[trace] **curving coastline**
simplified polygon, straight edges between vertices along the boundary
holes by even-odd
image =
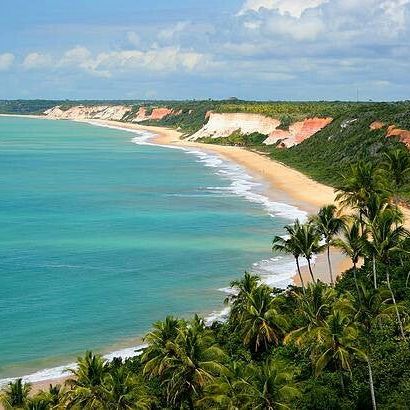
[[[212,145],[182,140],[179,131],[157,127],[151,127],[106,120],[82,120],[82,122],[122,129],[140,131],[148,131],[156,135],[150,141],[155,144],[172,147],[196,148],[202,151],[215,153],[241,165],[258,178],[262,178],[270,184],[270,192],[275,201],[280,201],[299,208],[308,212],[314,212],[325,203],[334,202],[334,193],[332,188],[325,186],[314,181],[299,172],[261,155],[242,148]],[[349,266],[345,258],[338,253],[334,252],[333,257],[338,273],[346,270]],[[325,258],[318,257],[315,264],[315,271],[326,272],[322,275],[317,275],[324,281],[328,281]],[[41,382],[36,382],[34,386],[42,386],[51,381],[61,381],[61,378],[43,378]],[[294,277],[293,281],[297,284],[298,280]],[[305,271],[306,278],[308,281],[308,273]]]

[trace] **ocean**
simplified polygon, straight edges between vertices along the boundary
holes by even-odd
[[[87,349],[113,355],[132,355],[153,322],[170,314],[185,317],[198,313],[212,321],[226,313],[223,303],[230,281],[239,278],[246,269],[260,274],[267,283],[281,288],[290,283],[294,270],[293,258],[271,254],[271,241],[274,235],[283,233],[283,226],[297,217],[303,218],[306,214],[297,208],[274,201],[266,196],[266,186],[249,175],[243,168],[216,155],[194,149],[180,149],[151,145],[148,133],[105,128],[83,123],[8,117],[0,118],[0,380],[31,374],[27,380],[34,381],[60,376],[62,369]]]

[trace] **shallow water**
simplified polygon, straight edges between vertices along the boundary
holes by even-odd
[[[253,269],[268,276],[271,284],[287,285],[292,272],[289,258],[271,259],[270,242],[273,235],[282,233],[282,226],[303,213],[294,208],[268,200],[263,194],[264,186],[245,173],[243,169],[216,156],[196,151],[170,149],[146,144],[146,135],[76,123],[0,117],[0,378],[19,376],[47,367],[68,363],[86,349],[108,352],[116,346],[143,335],[153,322],[169,314],[189,316],[196,312],[206,315],[222,309],[223,289],[246,269]]]

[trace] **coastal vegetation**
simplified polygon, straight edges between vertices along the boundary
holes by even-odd
[[[231,284],[234,291],[227,299],[230,310],[227,320],[207,326],[202,318],[195,316],[190,321],[169,316],[155,324],[145,338],[147,345],[141,355],[125,360],[118,359],[108,362],[99,355],[88,352],[77,360],[77,368],[69,370],[69,377],[63,385],[50,386],[49,390],[30,395],[31,386],[19,379],[9,384],[2,392],[2,401],[5,408],[36,409],[178,409],[280,409],[403,409],[408,408],[410,369],[409,319],[410,307],[410,235],[403,225],[403,217],[397,204],[397,195],[408,182],[410,167],[404,156],[395,151],[387,151],[377,165],[360,161],[352,165],[337,188],[339,200],[345,209],[342,214],[332,205],[325,206],[305,222],[297,221],[286,227],[287,236],[273,238],[272,250],[288,253],[295,258],[301,278],[301,286],[289,286],[286,290],[270,288],[256,276],[249,273]],[[327,284],[320,281],[310,262],[315,254],[328,251],[331,246],[339,247],[351,260],[351,268]],[[310,282],[303,282],[298,263],[304,258],[308,263]],[[331,257],[327,268],[332,272]]]

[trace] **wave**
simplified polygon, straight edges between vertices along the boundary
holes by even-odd
[[[150,142],[156,134],[148,131],[131,129],[88,121],[89,124],[96,126],[129,132],[138,135],[130,140],[137,145],[144,145],[162,147],[169,149],[177,149],[196,156],[201,163],[208,167],[216,169],[215,174],[227,179],[232,183],[228,186],[220,187],[207,187],[208,190],[220,193],[228,193],[243,197],[249,201],[263,206],[272,217],[277,216],[292,220],[299,219],[303,222],[308,217],[306,212],[294,206],[285,203],[273,201],[267,196],[263,194],[263,184],[260,182],[255,182],[255,178],[248,174],[245,169],[241,166],[216,154],[208,153],[204,151],[185,147],[159,144]]]

